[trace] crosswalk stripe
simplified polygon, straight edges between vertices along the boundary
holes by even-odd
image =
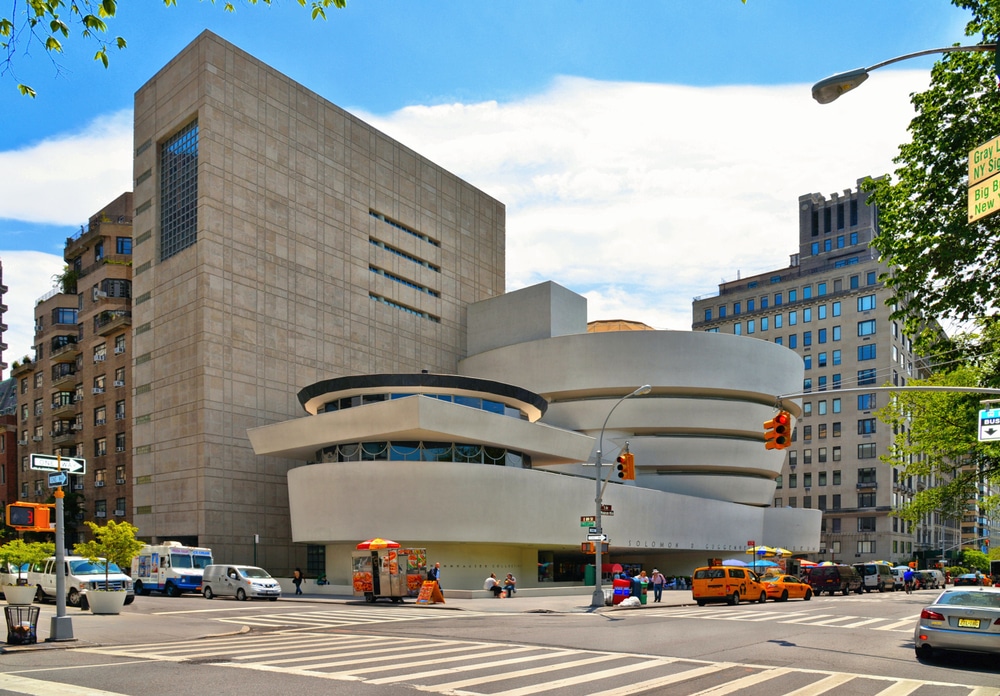
[[[386,684],[432,677],[459,672],[482,670],[484,666],[482,663],[456,666],[411,674],[390,676],[367,680],[370,684]],[[567,650],[553,650],[542,654],[530,655],[490,662],[488,667],[492,668],[505,667],[517,664],[523,664],[527,662],[544,660],[571,655],[575,651]],[[510,650],[508,646],[504,648],[504,654],[509,654]]]
[[[504,691],[491,692],[489,696],[523,696],[543,691],[553,690],[586,682],[593,682],[600,679],[649,668],[659,661],[648,660],[631,665],[626,665],[613,669],[595,672],[585,672],[574,676],[556,680],[546,679],[538,683]],[[584,666],[617,659],[622,659],[623,655],[606,654],[593,656],[548,667],[542,667],[518,672],[495,674],[467,680],[434,685],[436,689],[440,689],[447,693],[452,690],[476,684],[504,681],[521,676],[533,676],[539,674],[550,674],[554,671],[579,666]]]
[[[722,696],[726,694],[730,694],[793,672],[793,670],[786,668],[775,668],[752,674],[690,695],[693,696]]]
[[[916,621],[916,617],[910,617],[885,626],[879,626],[874,628],[874,630],[885,631],[892,631],[900,628],[901,627],[906,627],[912,630],[914,628]]]
[[[323,676],[333,677],[344,676],[355,676],[363,674],[371,674],[399,669],[399,661],[395,660],[387,665],[373,665],[371,660],[338,660],[331,662],[312,663],[300,666],[296,669],[313,673],[323,670]],[[419,651],[411,651],[407,653],[406,668],[440,664],[451,661],[467,660],[475,657],[474,652],[484,650],[482,645],[467,645],[465,646],[451,646]],[[350,669],[333,672],[324,671],[330,668],[346,666],[353,665]],[[511,646],[511,652],[524,651],[532,649],[527,647],[516,648]],[[413,657],[430,657],[430,659],[418,660],[409,659]]]
[[[838,673],[829,675],[817,682],[806,685],[800,688],[785,694],[785,696],[818,696],[834,689],[855,679],[855,675]]]
[[[640,682],[636,682],[622,687],[599,691],[602,696],[629,696],[642,693],[653,693],[665,687],[720,672],[735,666],[728,663],[718,663],[700,666]]]

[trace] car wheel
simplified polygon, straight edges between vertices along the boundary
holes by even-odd
[[[850,590],[849,586],[845,585],[842,590],[842,594],[845,596],[849,595]]]
[[[168,583],[166,587],[165,591],[167,595],[173,597],[177,597],[181,596],[182,592],[176,585],[172,583]]]
[[[787,601],[789,596],[787,590],[783,590],[780,597],[779,601],[783,601],[781,602]]]
[[[759,598],[757,602],[762,604],[766,602],[766,592],[762,590],[760,593]]]
[[[740,602],[740,597],[739,592],[733,592],[729,599],[729,605],[738,605]]]
[[[277,601],[278,597],[269,597],[270,601]]]
[[[69,591],[67,598],[67,605],[74,607],[80,607],[81,597],[79,591],[74,588]]]
[[[697,603],[699,607],[704,607],[706,603],[704,600],[699,599],[698,601],[697,599]]]
[[[46,599],[46,595],[40,586],[36,586],[35,601],[40,604],[44,603]]]
[[[808,601],[812,598],[812,594],[811,590],[807,589],[803,597],[804,601]]]
[[[240,601],[246,601],[247,597],[246,593],[242,588],[238,588],[236,594],[236,599]]]
[[[925,644],[917,647],[915,649],[916,656],[918,660],[927,661],[931,660],[933,657],[933,648],[930,646]]]
[[[203,587],[203,597],[210,600],[214,597],[213,592],[210,586]]]
[[[124,605],[129,605],[133,603],[135,598],[135,597],[134,593],[133,595],[127,595],[124,601]]]

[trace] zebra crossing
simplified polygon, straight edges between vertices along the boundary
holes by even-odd
[[[362,610],[346,608],[342,609],[327,609],[311,611],[293,611],[213,617],[213,620],[225,623],[244,625],[256,628],[313,630],[358,625],[417,621],[450,618],[446,612],[434,610],[426,611],[399,610],[393,607],[373,607],[367,606]],[[480,612],[462,611],[463,616],[480,615]]]
[[[912,634],[916,619],[916,615],[901,619],[885,618],[873,618],[863,615],[852,615],[839,611],[824,613],[813,607],[808,610],[790,608],[803,605],[796,603],[784,611],[748,611],[746,607],[677,608],[662,612],[664,616],[713,620],[805,625],[850,629],[863,628],[871,630]]]
[[[653,656],[649,655],[492,642],[337,633],[276,632],[265,635],[248,634],[152,644],[80,648],[81,652],[136,659],[179,662],[188,661],[224,667],[286,673],[330,680],[404,686],[436,694],[475,696],[530,696],[536,694],[587,694],[591,696],[628,696],[668,692],[680,696],[737,694],[790,694],[814,696],[829,692],[864,693],[869,696],[902,696],[930,686],[937,687],[933,693],[961,696],[1000,696],[1000,689],[818,670]]]

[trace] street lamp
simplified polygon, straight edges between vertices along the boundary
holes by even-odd
[[[636,389],[618,400],[610,410],[602,426],[597,447],[595,465],[596,497],[595,523],[598,534],[603,534],[601,515],[602,515],[603,484],[606,485],[606,481],[602,482],[601,468],[602,462],[603,437],[607,423],[617,406],[630,397],[643,395],[649,393],[652,387],[647,384]],[[596,572],[595,585],[591,607],[597,607],[604,606],[605,602],[602,581],[602,548],[603,542],[597,541],[595,545],[595,568]],[[614,468],[612,466],[609,471],[609,477]]]
[[[819,81],[812,86],[812,96],[820,104],[830,103],[846,92],[856,88],[868,78],[870,72],[890,64],[921,56],[939,53],[995,51],[998,44],[981,44],[970,46],[956,46],[930,49],[898,56],[878,63],[866,68],[859,68],[836,74]]]

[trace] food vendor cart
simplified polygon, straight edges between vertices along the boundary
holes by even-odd
[[[378,599],[383,598],[399,603],[406,597],[417,597],[426,578],[426,549],[419,548],[401,548],[397,542],[379,538],[375,538],[360,543],[352,554],[352,583],[354,596],[364,596],[366,601],[373,603]]]

